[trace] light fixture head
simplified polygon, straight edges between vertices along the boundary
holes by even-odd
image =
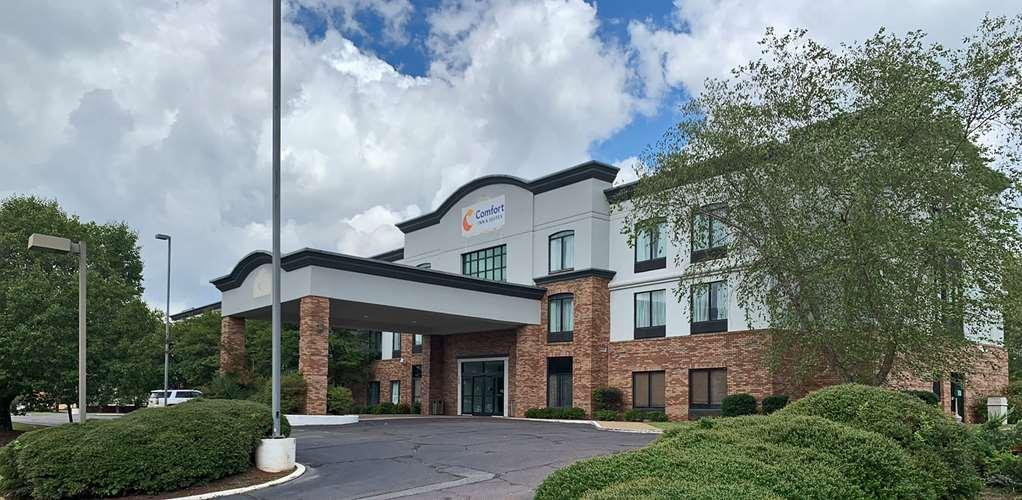
[[[160,233],[155,235],[155,238],[159,240],[170,240],[171,238],[170,236],[165,234]]]
[[[30,236],[28,243],[28,250],[37,250],[58,253],[70,253],[75,251],[75,246],[70,239],[48,235],[35,233]]]

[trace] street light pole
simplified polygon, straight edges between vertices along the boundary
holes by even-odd
[[[158,234],[155,236],[157,240],[165,240],[167,243],[167,269],[166,292],[165,326],[164,373],[164,407],[168,407],[169,391],[169,362],[170,340],[170,315],[169,311],[170,305],[171,281],[171,236],[164,234]]]
[[[272,165],[272,304],[271,308],[272,326],[272,396],[273,438],[281,438],[280,408],[281,356],[281,273],[280,224],[281,202],[280,198],[281,96],[281,0],[273,0],[273,62],[272,79],[273,90],[272,113],[272,146],[273,150]]]

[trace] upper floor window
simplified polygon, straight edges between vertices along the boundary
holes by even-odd
[[[691,289],[691,333],[724,332],[728,330],[727,320],[728,300],[728,292],[725,281],[715,281],[717,282],[704,283],[693,285]]]
[[[392,333],[392,358],[397,359],[401,357],[401,344],[402,334],[398,333]]]
[[[382,359],[382,332],[376,331],[368,331],[369,339],[370,349],[375,359]]]
[[[666,290],[654,290],[653,291],[641,292],[636,293],[634,297],[635,302],[634,315],[635,321],[634,338],[638,339],[658,337],[664,337],[666,333]]]
[[[467,276],[499,281],[506,281],[506,244],[479,250],[462,254],[462,273]]]
[[[569,270],[573,270],[573,251],[574,231],[561,231],[550,236],[549,241],[549,272],[552,273]]]
[[[431,263],[429,262],[425,262],[423,263],[417,264],[416,267],[426,269],[431,269]]]
[[[548,311],[548,342],[567,342],[572,340],[573,332],[573,294],[558,294],[550,297]]]
[[[419,334],[414,334],[413,338],[413,342],[412,353],[422,353],[423,343],[423,335]]]
[[[667,223],[663,221],[649,221],[641,224],[637,229],[635,248],[635,261],[634,272],[640,272],[666,268]]]
[[[729,234],[721,218],[724,208],[717,206],[715,207],[706,207],[693,213],[691,243],[691,259],[693,263],[725,257]]]

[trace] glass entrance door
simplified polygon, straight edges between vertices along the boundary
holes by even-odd
[[[461,366],[461,394],[462,398],[461,413],[484,416],[503,415],[504,397],[504,360],[496,361],[483,361],[463,362]]]

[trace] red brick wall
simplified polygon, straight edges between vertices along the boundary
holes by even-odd
[[[1003,395],[1005,389],[1008,384],[1008,358],[1007,351],[1001,347],[984,344],[976,344],[972,364],[968,372],[964,374],[965,396],[965,413],[964,418],[966,422],[974,422],[976,417],[971,410],[972,405],[979,400],[985,406],[987,397]],[[928,378],[915,377],[906,375],[892,375],[890,385],[895,388],[931,391],[933,387],[933,381]],[[948,414],[954,414],[951,405],[951,376],[941,377],[941,406]]]
[[[306,396],[305,413],[311,415],[321,415],[326,413],[326,395],[328,383],[328,366],[330,323],[329,324],[330,304],[328,299],[315,296],[308,296],[300,298],[299,351],[299,372],[303,375],[306,385]]]
[[[411,386],[412,365],[423,365],[423,401],[425,401],[425,380],[427,376],[427,367],[425,363],[425,353],[412,353],[413,345],[413,335],[404,333],[401,337],[401,358],[375,361],[371,364],[369,381],[380,381],[380,402],[390,402],[390,382],[394,380],[400,380],[400,387],[399,402],[410,405],[412,401]],[[361,385],[353,390],[353,398],[357,404],[365,405],[367,397],[367,386]],[[424,340],[425,345],[428,341],[428,336]]]
[[[242,374],[246,367],[245,356],[245,319],[240,317],[224,316],[221,323],[220,349],[219,360],[221,374],[227,373]]]
[[[433,342],[430,347],[436,349],[438,344],[442,344],[442,361],[443,369],[440,377],[431,377],[430,398],[444,400],[446,415],[456,415],[458,410],[458,360],[466,358],[493,357],[508,357],[507,363],[508,379],[507,384],[508,390],[504,397],[508,401],[509,413],[514,414],[515,396],[518,384],[515,378],[516,355],[515,348],[517,334],[513,331],[501,331],[472,333],[456,335],[440,336],[441,342]]]

